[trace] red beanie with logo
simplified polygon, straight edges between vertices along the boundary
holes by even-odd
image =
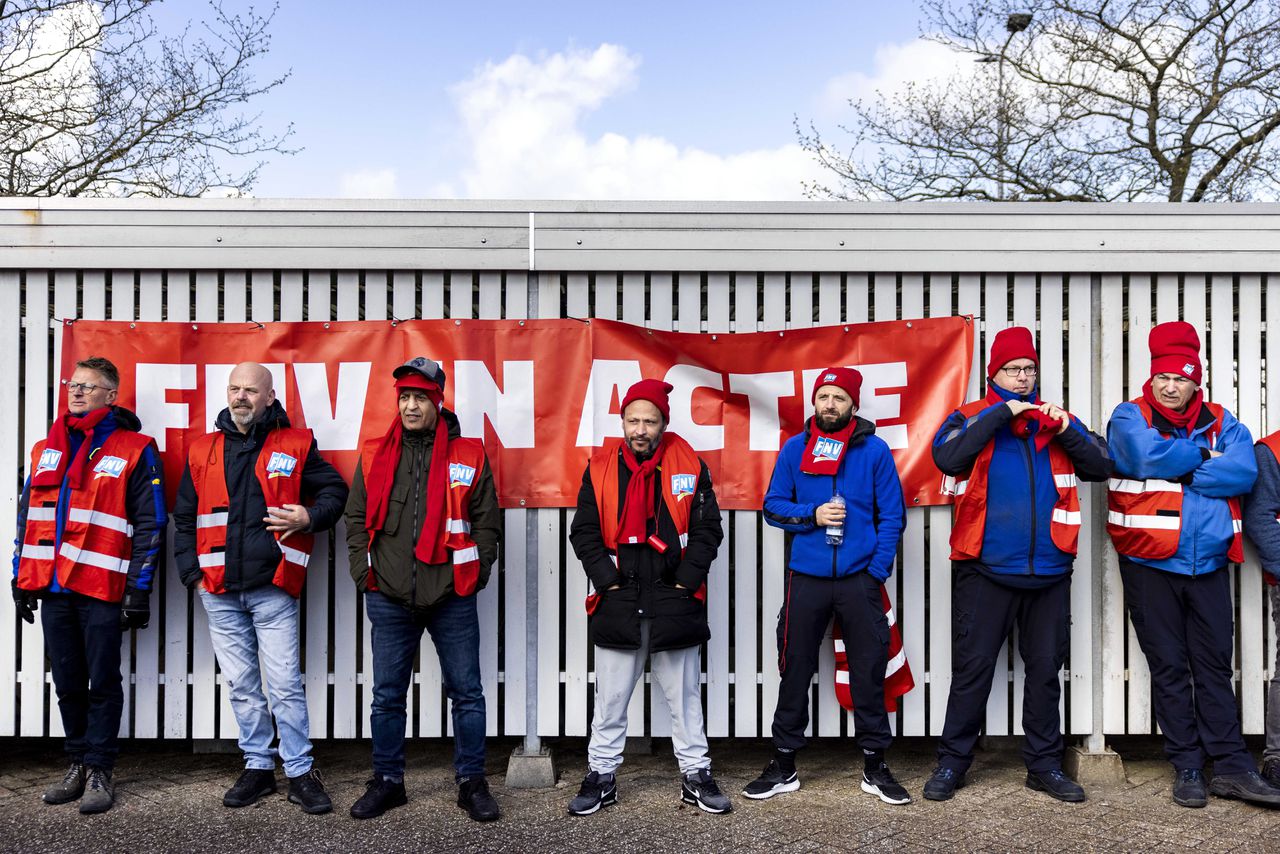
[[[630,387],[621,403],[621,413],[624,414],[628,405],[636,400],[645,400],[657,407],[664,419],[664,424],[670,422],[669,394],[674,389],[672,385],[661,380],[649,379],[644,379]]]
[[[819,389],[825,385],[833,385],[840,388],[850,395],[855,407],[860,407],[860,390],[863,378],[860,372],[853,368],[841,367],[829,367],[821,372],[815,380],[811,395],[811,404],[815,401]]]
[[[987,379],[992,378],[1003,366],[1016,359],[1028,359],[1034,361],[1038,367],[1039,359],[1031,332],[1028,328],[1020,326],[1005,328],[997,333],[991,345],[990,357],[987,369]]]
[[[1174,321],[1156,325],[1149,334],[1149,348],[1151,356],[1150,375],[1170,373],[1189,378],[1198,386],[1202,382],[1202,366],[1199,354],[1200,342],[1196,329],[1189,323],[1182,321]]]

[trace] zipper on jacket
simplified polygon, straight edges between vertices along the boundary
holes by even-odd
[[[838,562],[837,562],[839,546],[833,544],[831,574],[832,580],[837,577]],[[838,487],[837,480],[837,474],[832,474],[832,490],[834,495]],[[848,507],[846,498],[846,516],[844,528],[844,532],[847,536],[848,530]]]
[[[1033,437],[1028,437],[1020,442],[1026,463],[1028,467],[1028,476],[1030,488],[1031,526],[1028,559],[1028,569],[1030,575],[1035,575],[1034,562],[1038,524],[1036,506],[1036,492],[1034,460],[1034,455],[1031,450]]]

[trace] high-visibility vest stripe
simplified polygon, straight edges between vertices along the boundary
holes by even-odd
[[[56,521],[56,507],[29,507],[26,517],[28,521]]]
[[[1080,526],[1081,522],[1081,513],[1078,511],[1069,511],[1059,508],[1055,508],[1052,512],[1051,518],[1053,522],[1057,522],[1063,524]]]
[[[196,527],[199,529],[219,527],[224,527],[228,524],[229,514],[227,511],[196,515]]]
[[[122,533],[129,537],[133,536],[133,528],[125,518],[96,510],[72,507],[68,512],[68,519],[71,521],[94,525]]]
[[[198,554],[198,563],[201,568],[218,567],[225,566],[226,560],[225,552],[213,552],[211,553],[204,553]]]
[[[285,560],[303,567],[309,566],[310,554],[306,552],[295,549],[283,543],[277,543]]]
[[[75,563],[91,566],[119,573],[128,573],[129,560],[117,558],[110,555],[78,548],[70,543],[64,541],[59,550],[59,555]]]
[[[459,534],[470,533],[471,526],[469,521],[460,519],[446,519],[446,533],[451,534]]]
[[[55,548],[51,545],[41,545],[23,544],[21,551],[21,558],[26,559],[35,560],[52,561],[55,556]]]
[[[471,546],[471,547],[454,550],[452,552],[453,564],[462,564],[479,560],[478,546]]]
[[[1120,478],[1109,478],[1108,483],[1108,489],[1113,492],[1129,494],[1137,494],[1153,492],[1183,493],[1183,488],[1182,484],[1162,479],[1135,480]]]
[[[1126,514],[1115,511],[1108,511],[1108,524],[1129,528],[1167,530],[1176,531],[1180,530],[1181,522],[1180,516]]]
[[[1073,473],[1071,474],[1055,474],[1054,477],[1056,486],[1060,488],[1075,488],[1078,484],[1076,475]]]

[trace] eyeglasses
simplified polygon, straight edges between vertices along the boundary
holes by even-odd
[[[66,385],[66,391],[70,394],[82,393],[88,395],[101,388],[107,391],[113,390],[111,387],[101,386],[95,384],[68,382]]]
[[[1014,378],[1024,374],[1029,378],[1035,377],[1038,372],[1036,366],[1028,366],[1024,367],[1005,367],[1001,369],[1006,376]]]

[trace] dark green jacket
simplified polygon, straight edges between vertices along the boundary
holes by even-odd
[[[429,565],[417,560],[413,554],[426,514],[427,503],[426,486],[434,439],[433,429],[428,431],[404,432],[401,454],[391,492],[387,517],[383,530],[376,535],[372,556],[372,566],[379,592],[406,605],[417,608],[427,608],[445,599],[453,590],[452,563]],[[481,568],[477,590],[486,585],[497,557],[501,526],[501,515],[491,470],[487,461],[472,491],[469,510],[472,536],[478,548]],[[367,591],[369,563],[368,536],[365,526],[367,496],[362,468],[358,465],[345,509],[351,575],[361,592]],[[452,439],[460,435],[457,418],[451,411],[442,410]]]

